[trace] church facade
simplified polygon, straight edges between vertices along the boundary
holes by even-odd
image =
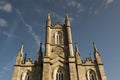
[[[93,60],[91,56],[85,59],[86,60],[81,60],[80,52],[79,52],[77,44],[75,46],[75,53],[73,49],[71,30],[71,27],[69,18],[67,14],[65,16],[65,24],[63,25],[59,23],[57,23],[54,25],[51,24],[50,12],[48,14],[46,22],[46,32],[45,51],[45,55],[43,56],[42,48],[42,44],[40,44],[40,48],[37,54],[37,59],[38,60],[34,61],[30,58],[26,59],[25,56],[23,48],[24,47],[23,43],[20,49],[16,58],[16,62],[14,66],[13,77],[12,75],[12,80],[107,80],[106,74],[105,73],[103,64],[101,58],[100,54],[97,49],[94,43],[93,44],[94,53],[94,58]]]

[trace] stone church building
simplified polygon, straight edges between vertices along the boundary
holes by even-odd
[[[79,51],[78,48],[77,43],[75,46],[75,50],[73,50],[72,36],[71,33],[71,27],[69,18],[67,14],[65,16],[65,24],[56,23],[55,25],[52,25],[50,15],[50,13],[48,13],[46,24],[45,49],[44,57],[43,55],[42,48],[42,44],[40,44],[40,48],[37,54],[37,59],[38,60],[34,61],[30,58],[26,59],[26,57],[23,50],[23,43],[20,49],[16,58],[16,62],[14,68],[13,77],[12,75],[12,80],[107,80],[107,78],[104,69],[100,54],[97,49],[94,43],[93,44],[94,53],[94,58],[93,60],[91,56],[85,59],[86,60],[81,60],[81,56]]]

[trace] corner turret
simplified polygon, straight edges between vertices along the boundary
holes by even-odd
[[[47,17],[46,24],[46,39],[45,48],[46,46],[45,51],[45,56],[48,56],[48,51],[50,47],[50,42],[51,36],[50,38],[51,32],[50,30],[52,29],[50,29],[51,25],[51,23],[50,12],[49,12]]]
[[[65,24],[67,33],[68,41],[68,45],[70,52],[69,50],[70,55],[68,56],[73,57],[74,55],[73,51],[72,38],[71,31],[70,22],[69,18],[67,13],[66,12],[65,19]]]

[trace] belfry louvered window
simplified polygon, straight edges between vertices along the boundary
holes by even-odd
[[[59,68],[56,74],[56,80],[63,80],[63,74],[61,70]]]

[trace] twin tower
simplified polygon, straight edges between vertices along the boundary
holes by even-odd
[[[93,57],[89,57],[84,60],[81,60],[80,52],[79,52],[77,44],[75,46],[75,53],[73,50],[72,38],[71,31],[71,27],[69,18],[67,14],[65,16],[65,24],[56,23],[55,25],[52,25],[50,15],[50,13],[49,12],[47,17],[46,24],[46,29],[45,53],[44,53],[45,55],[43,56],[42,48],[42,44],[40,44],[40,48],[37,54],[37,59],[38,60],[34,61],[30,58],[26,59],[25,56],[23,49],[23,44],[21,47],[16,58],[16,62],[14,68],[13,77],[12,75],[12,80],[107,80],[104,69],[100,54],[99,53],[94,43],[93,42],[94,54],[94,59],[91,58]]]

